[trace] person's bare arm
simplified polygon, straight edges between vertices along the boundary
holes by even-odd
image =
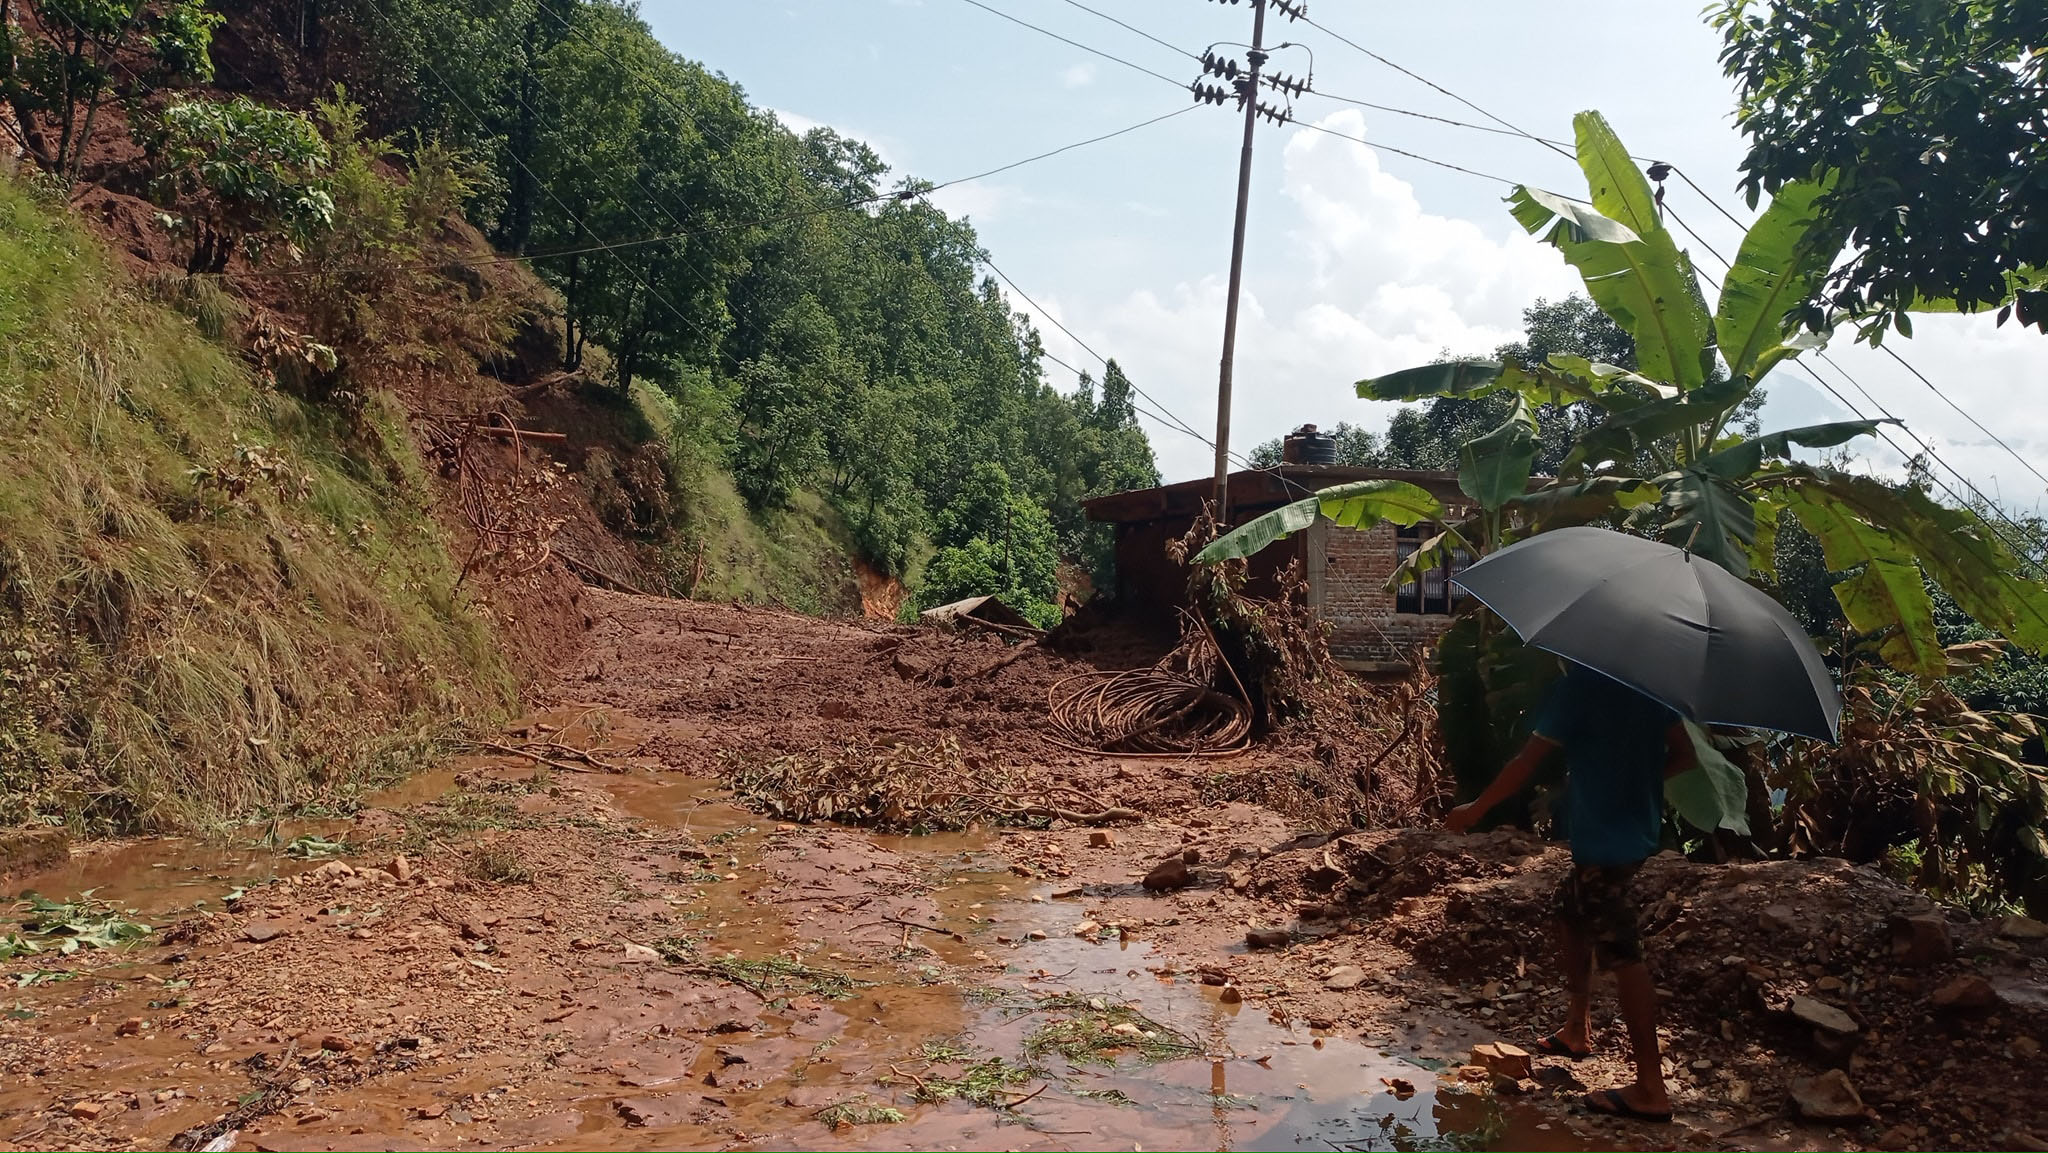
[[[1667,755],[1663,775],[1667,780],[1696,766],[1698,762],[1692,740],[1684,724],[1681,720],[1672,724],[1666,731]]]
[[[1542,762],[1558,746],[1556,742],[1539,735],[1532,735],[1523,747],[1494,780],[1474,801],[1454,809],[1446,816],[1445,825],[1450,831],[1463,833],[1468,830],[1495,807],[1519,793]]]

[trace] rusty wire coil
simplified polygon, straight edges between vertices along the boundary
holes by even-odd
[[[1060,742],[1081,751],[1125,755],[1172,756],[1237,753],[1246,747],[1253,726],[1250,711],[1243,702],[1183,675],[1158,668],[1139,670],[1085,673],[1059,680],[1049,691],[1051,723],[1065,739]]]

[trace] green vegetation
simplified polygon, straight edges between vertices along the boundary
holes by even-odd
[[[186,271],[219,275],[238,251],[255,257],[263,240],[274,236],[301,243],[333,223],[334,203],[323,176],[331,161],[327,142],[305,116],[238,97],[228,101],[177,100],[141,132],[157,171],[151,191],[169,212],[172,231],[188,235],[193,246]]]
[[[206,82],[212,78],[211,38],[223,17],[206,10],[204,0],[176,0],[152,6],[141,0],[0,0],[0,98],[13,115],[9,135],[58,186],[67,188],[78,179],[80,165],[93,140],[100,110],[114,95],[116,68],[144,88],[179,82]]]
[[[1774,0],[1722,0],[1713,18],[1726,39],[1722,62],[1740,90],[1738,122],[1750,142],[1743,183],[1751,202],[1801,180],[1828,183],[1816,206],[1826,253],[1850,248],[1852,257],[1829,275],[1826,290],[1802,305],[1816,331],[1853,316],[1873,342],[1890,326],[1910,337],[1909,311],[1996,309],[2048,333],[2048,229],[2042,225],[2038,173],[2047,167],[2048,9],[2036,0]]]
[[[834,1103],[817,1111],[813,1116],[827,1126],[835,1129],[844,1126],[899,1123],[905,1120],[905,1114],[894,1107],[878,1104],[863,1097],[852,1100]]]
[[[407,853],[418,854],[435,845],[452,845],[479,831],[533,827],[534,819],[522,814],[510,797],[477,792],[459,788],[435,800],[409,807],[403,811],[407,829],[399,847]]]
[[[1793,448],[1829,449],[1873,432],[1879,422],[1851,421],[1757,434],[1744,414],[1765,375],[1818,343],[1806,328],[1838,247],[1820,213],[1831,182],[1785,182],[1744,239],[1718,298],[1710,307],[1688,257],[1665,228],[1652,190],[1604,119],[1587,112],[1574,125],[1590,203],[1523,186],[1509,199],[1516,219],[1580,270],[1591,298],[1626,335],[1632,367],[1556,350],[1541,360],[1442,362],[1358,382],[1361,398],[1494,400],[1505,419],[1459,446],[1458,485],[1479,511],[1422,543],[1394,574],[1399,582],[1456,551],[1482,555],[1518,538],[1563,526],[1600,523],[1681,544],[1736,574],[1779,586],[1811,618],[1825,584],[1845,626],[1833,654],[1849,690],[1840,749],[1791,742],[1771,746],[1771,777],[1745,789],[1738,769],[1698,735],[1702,774],[1667,791],[1691,825],[1748,832],[1744,798],[1773,786],[1795,794],[1781,838],[1867,860],[1915,834],[1928,846],[1923,881],[1937,892],[1959,892],[1969,871],[1997,877],[2010,895],[2048,892],[2048,842],[2038,831],[2048,812],[2048,776],[2020,760],[2036,729],[2026,717],[1971,713],[1938,681],[1999,656],[1998,643],[1958,649],[1945,638],[1935,593],[1975,626],[2037,657],[2048,651],[2048,591],[1973,510],[1942,507],[1915,484],[1896,485],[1793,459]],[[1527,718],[1557,662],[1524,646],[1489,612],[1465,614],[1439,643],[1439,717],[1461,796],[1476,795],[1521,742]],[[1325,515],[1343,524],[1445,522],[1444,507],[1416,486],[1383,480],[1334,487],[1241,526],[1208,546],[1202,560],[1230,564]],[[1543,417],[1569,403],[1593,418],[1573,424],[1554,478],[1531,484],[1544,444]],[[1806,535],[1786,550],[1776,538],[1789,513]],[[1915,798],[1912,817],[1885,813],[1884,795]]]
[[[864,983],[836,970],[811,966],[790,958],[781,956],[759,959],[743,959],[734,953],[711,958],[700,966],[708,973],[748,989],[772,1003],[784,1003],[798,996],[810,995],[829,1000],[845,1000]]]
[[[823,128],[798,136],[747,103],[739,89],[663,48],[629,7],[607,0],[351,0],[349,16],[364,32],[372,65],[358,87],[383,123],[439,140],[481,161],[467,205],[502,250],[532,254],[536,270],[563,295],[563,364],[625,390],[650,384],[664,399],[639,406],[661,427],[678,490],[679,541],[668,549],[672,585],[704,595],[743,595],[813,610],[847,607],[805,589],[852,587],[838,558],[851,551],[885,576],[903,576],[936,547],[931,576],[951,596],[1001,592],[1041,619],[1050,619],[1056,561],[1073,558],[1105,575],[1110,538],[1080,514],[1084,497],[1157,481],[1150,449],[1136,423],[1130,383],[1115,365],[1067,395],[1046,383],[1037,333],[977,271],[980,243],[971,227],[924,202],[914,180],[884,187],[887,170],[873,149]],[[617,248],[546,256],[630,238]]]
[[[90,890],[70,901],[59,902],[32,895],[16,906],[20,931],[0,939],[0,961],[49,950],[67,956],[83,948],[112,949],[152,934],[152,926],[131,920],[110,903],[95,898]]]
[[[402,421],[379,405],[346,435],[329,411],[258,384],[228,351],[204,338],[193,321],[147,299],[72,222],[13,183],[0,181],[0,454],[11,462],[0,492],[0,821],[70,820],[98,828],[203,824],[221,814],[336,797],[419,764],[457,724],[505,706],[512,687],[483,624],[456,600],[451,564],[424,509],[430,498]]]
[[[955,1077],[920,1075],[914,1078],[916,1099],[939,1104],[954,1100],[962,1100],[981,1107],[1003,1109],[1010,1107],[1016,1088],[1031,1081],[1036,1074],[1032,1069],[1011,1064],[1000,1057],[991,1057],[969,1065]]]
[[[1203,1049],[1187,1036],[1146,1016],[1134,1006],[1076,994],[1064,994],[1040,999],[1031,1011],[1055,1014],[1026,1036],[1024,1052],[1033,1059],[1055,1053],[1072,1064],[1115,1064],[1121,1055],[1133,1054],[1147,1063],[1177,1060],[1199,1055]]]

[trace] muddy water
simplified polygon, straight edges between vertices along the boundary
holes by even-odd
[[[706,957],[733,953],[748,959],[800,955],[808,965],[841,969],[864,983],[843,1002],[804,996],[762,1009],[758,1028],[661,1064],[661,1047],[630,1049],[622,1067],[523,1075],[499,1058],[420,1067],[402,1084],[366,1084],[331,1102],[333,1132],[393,1135],[398,1147],[462,1144],[462,1134],[414,1121],[419,1105],[455,1098],[501,1102],[500,1143],[529,1148],[652,1148],[726,1146],[776,1147],[1351,1149],[1573,1148],[1574,1135],[1536,1116],[1439,1082],[1432,1071],[1349,1036],[1322,1033],[1222,999],[1141,938],[1076,939],[1081,902],[1051,896],[1062,888],[1011,874],[1001,835],[864,838],[929,884],[932,932],[905,930],[888,960],[841,945],[844,921],[771,891],[763,858],[775,823],[729,805],[711,780],[643,770],[624,776],[577,775],[563,786],[628,820],[688,833],[711,849],[719,883],[706,883],[686,910]],[[152,916],[218,901],[231,888],[314,866],[248,842],[227,848],[157,840],[90,855],[17,886],[57,897],[85,890]],[[1048,1019],[1038,1000],[1058,993],[1130,1006],[1195,1042],[1201,1053],[1175,1061],[1072,1065],[1056,1055],[1027,1056],[1029,1034]],[[916,1101],[913,1079],[932,1074],[927,1042],[1033,1069],[1004,1110]],[[524,775],[531,765],[469,761],[376,799],[393,807],[432,799],[452,786],[458,771]],[[821,1106],[850,1099],[901,1110],[902,1122],[829,1128],[812,1117]],[[131,1075],[187,1054],[172,1045],[129,1052]],[[140,990],[90,1006],[103,1019],[145,1010]],[[614,1029],[649,1015],[648,1008],[598,1006]],[[315,822],[280,830],[274,844],[306,831],[334,835],[339,827]],[[713,1092],[724,1114],[716,1119],[690,1115]],[[229,1093],[233,1079],[209,1077],[206,1091]],[[46,1019],[63,1029],[85,1006]],[[343,1147],[307,1132],[304,1147]]]

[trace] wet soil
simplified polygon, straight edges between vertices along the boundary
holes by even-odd
[[[1202,803],[1202,782],[1219,764],[1080,756],[1043,737],[1045,688],[1081,666],[1046,652],[1006,663],[1001,641],[587,591],[591,640],[516,734],[605,749],[622,772],[570,772],[511,757],[461,757],[341,818],[257,829],[221,846],[162,840],[81,847],[67,864],[13,885],[64,900],[86,891],[154,928],[132,946],[20,955],[0,967],[0,1148],[150,1148],[228,1140],[241,1149],[825,1147],[1300,1149],[1846,1147],[1874,1144],[1883,1124],[1828,1128],[1782,1122],[1782,1089],[1750,1066],[1821,1067],[1782,1034],[1748,1024],[1694,1077],[1708,1023],[1693,1009],[1674,1011],[1669,1048],[1685,1070],[1678,1126],[1625,1127],[1578,1110],[1569,1076],[1600,1086],[1621,1076],[1611,1057],[1495,1091],[1461,1067],[1472,1044],[1504,1037],[1526,1043],[1555,1024],[1555,993],[1537,945],[1541,879],[1555,875],[1555,851],[1505,836],[1450,843],[1437,833],[1361,834],[1326,844],[1257,805]],[[772,755],[840,742],[936,738],[1148,815],[1126,828],[981,829],[916,837],[780,823],[735,807],[716,782],[720,757]],[[1771,866],[1723,870],[1658,862],[1676,912],[1655,922],[1666,944],[1685,931],[1711,940],[1684,955],[1769,957],[1768,941],[1735,938],[1725,910],[1777,898]],[[1967,1106],[1984,1118],[1879,1116],[1925,1147],[2026,1128],[2029,1087],[1996,1119],[1987,1102],[2036,1008],[1974,1018],[1990,1050],[1939,1055],[1983,1083]],[[1899,1040],[1937,1035],[1899,1002],[1868,1029]],[[1187,864],[1190,885],[1161,896],[1138,882],[1167,857]],[[297,859],[280,849],[306,833],[347,844],[339,855]],[[1840,908],[1878,916],[1874,893],[1842,882]],[[1289,771],[1282,753],[1234,758],[1228,770]],[[1786,974],[1752,1012],[1811,977],[1773,960]],[[1681,996],[1716,979],[1687,969],[1668,978]],[[1252,928],[1286,929],[1284,946],[1250,949]],[[1753,1082],[1745,1103],[1729,1100],[1727,1069]],[[1800,942],[1832,941],[1840,930],[1823,919]]]

